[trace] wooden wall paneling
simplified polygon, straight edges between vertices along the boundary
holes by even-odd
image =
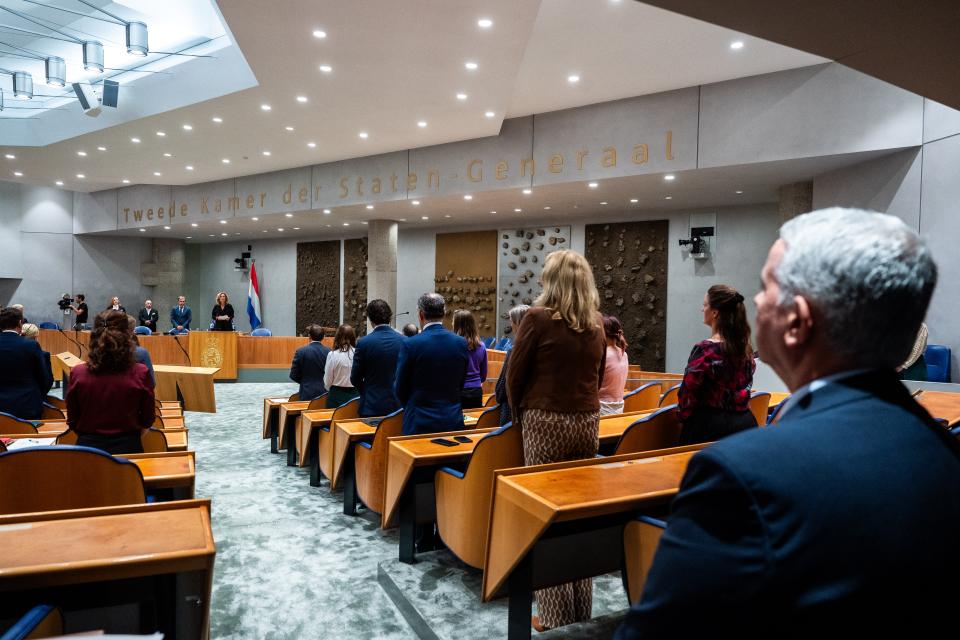
[[[365,309],[367,301],[367,276],[368,238],[361,238],[344,241],[344,283],[343,322],[352,325],[359,337],[366,333],[367,324],[365,314]]]
[[[539,296],[541,289],[538,283],[546,256],[553,251],[570,248],[571,226],[547,227],[549,226],[499,230],[498,242],[499,278],[497,295],[499,306],[497,326],[497,336],[509,336],[512,331],[508,313],[511,308],[520,304],[531,304]]]
[[[335,327],[339,325],[340,311],[340,241],[321,241],[297,244],[296,306],[296,331],[302,333],[308,324],[316,323],[326,327]]]
[[[666,338],[667,253],[668,220],[655,220],[610,224],[586,225],[586,256],[592,267],[600,295],[601,310],[605,313],[617,316],[622,323],[628,347],[630,365],[640,365],[647,371],[665,371]]]
[[[238,336],[238,354],[239,368],[275,369],[288,369],[291,365],[294,353],[298,348],[308,343],[309,339],[305,337],[262,337]]]
[[[496,304],[497,248],[498,231],[490,231],[438,234],[436,238],[435,290],[445,297],[447,314],[443,324],[451,329],[453,311],[460,309],[470,310],[474,314],[481,336],[494,336],[496,329]]]

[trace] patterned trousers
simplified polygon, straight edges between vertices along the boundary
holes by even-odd
[[[526,409],[522,412],[521,421],[525,465],[543,464],[595,457],[598,450],[599,414],[594,412],[563,413],[538,409]],[[536,591],[535,595],[540,623],[546,628],[551,629],[592,618],[592,580],[588,578]]]

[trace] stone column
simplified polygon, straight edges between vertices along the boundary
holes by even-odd
[[[397,222],[389,220],[370,220],[368,226],[368,239],[367,300],[380,299],[386,300],[395,314],[397,308],[397,240],[398,226]]]
[[[813,183],[812,182],[801,182],[782,185],[778,188],[779,204],[779,212],[783,223],[797,216],[812,211]]]

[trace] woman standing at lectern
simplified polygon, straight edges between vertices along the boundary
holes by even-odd
[[[212,323],[211,330],[218,331],[234,331],[233,321],[235,314],[232,305],[228,303],[228,298],[226,293],[222,291],[217,294],[215,305],[212,310]]]

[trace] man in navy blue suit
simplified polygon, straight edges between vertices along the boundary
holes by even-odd
[[[445,329],[442,325],[444,314],[444,298],[437,293],[425,293],[418,299],[418,312],[422,330],[419,335],[406,339],[399,356],[395,385],[396,395],[404,409],[403,424],[403,433],[407,435],[464,429],[460,396],[466,376],[469,356],[467,343],[465,339]]]
[[[320,325],[312,324],[306,328],[311,342],[296,350],[289,375],[292,380],[300,384],[299,393],[300,400],[306,401],[314,399],[327,392],[324,383],[324,375],[326,362],[330,349],[322,344],[323,334],[323,329]]]
[[[192,318],[192,311],[186,304],[186,300],[184,296],[179,296],[177,305],[172,308],[170,314],[170,319],[172,327],[169,334],[176,334],[185,333],[189,331]]]
[[[405,338],[390,326],[392,311],[386,301],[377,298],[367,303],[366,314],[372,328],[371,332],[359,340],[356,347],[351,372],[351,383],[360,394],[359,415],[362,417],[385,416],[401,408],[394,391],[394,384],[399,354]]]
[[[908,355],[936,285],[937,271],[928,249],[914,231],[892,216],[854,210],[830,209],[797,217],[784,225],[761,273],[762,290],[755,297],[757,338],[761,358],[776,371],[793,393],[773,426],[746,431],[710,446],[691,460],[670,514],[641,597],[616,635],[617,639],[737,637],[934,637],[955,625],[955,586],[960,570],[960,451],[955,440],[919,405],[897,378],[895,369]]]
[[[41,416],[44,399],[52,386],[53,380],[48,355],[42,350],[37,342],[23,338],[20,333],[23,322],[22,312],[17,308],[0,309],[0,411],[25,419],[35,419]]]

